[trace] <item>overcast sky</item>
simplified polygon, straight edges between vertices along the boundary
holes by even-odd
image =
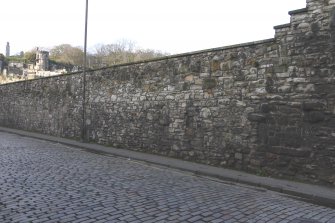
[[[88,48],[92,51],[95,45],[101,43],[106,44],[115,42],[120,39],[128,39],[134,41],[138,47],[159,50],[173,54],[206,49],[270,38],[274,36],[273,26],[288,23],[290,18],[287,11],[303,8],[307,5],[305,0],[163,0],[89,0]],[[85,0],[6,0],[0,2],[0,53],[5,53],[6,41],[10,42],[11,48],[11,54],[29,50],[37,46],[47,48],[66,43],[76,46],[83,46],[84,38],[84,26]]]

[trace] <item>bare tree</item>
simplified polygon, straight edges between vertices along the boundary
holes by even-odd
[[[83,50],[79,47],[74,47],[69,44],[64,44],[53,47],[50,51],[50,58],[55,61],[61,63],[70,64],[72,65],[83,66],[84,61],[83,63],[84,54]]]
[[[129,40],[123,39],[113,44],[109,44],[105,45],[104,44],[96,45],[95,50],[94,58],[95,64],[94,62],[94,67],[100,67],[113,65],[117,64],[133,62],[141,60],[146,60],[167,55],[167,53],[162,53],[158,51],[147,49],[146,50],[137,48],[136,47],[135,43]]]

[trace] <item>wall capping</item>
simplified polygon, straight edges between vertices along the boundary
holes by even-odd
[[[291,23],[287,23],[287,24],[278,25],[273,27],[275,29],[289,28],[291,27]]]
[[[292,16],[293,15],[295,14],[306,13],[308,12],[308,8],[304,8],[300,9],[294,10],[288,12],[288,14]]]

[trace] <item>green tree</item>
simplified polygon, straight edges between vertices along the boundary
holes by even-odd
[[[2,66],[2,69],[8,64],[7,58],[2,54],[0,52],[0,62]],[[2,70],[0,70],[0,74],[2,71]]]
[[[28,51],[24,53],[24,59],[25,59],[27,63],[35,63],[36,59],[36,49],[34,49],[29,51]]]
[[[0,61],[5,61],[5,57],[1,52],[0,55]]]
[[[83,66],[83,60],[84,54],[83,50],[79,47],[74,47],[69,44],[62,44],[52,48],[50,51],[50,58],[56,62],[74,65]]]

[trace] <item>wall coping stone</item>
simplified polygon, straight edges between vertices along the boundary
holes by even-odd
[[[287,28],[291,27],[291,23],[285,23],[287,24],[278,25],[273,27],[274,29],[278,29]]]
[[[308,8],[303,8],[301,9],[293,10],[288,12],[289,15],[292,15],[297,14],[304,13],[308,12]]]

